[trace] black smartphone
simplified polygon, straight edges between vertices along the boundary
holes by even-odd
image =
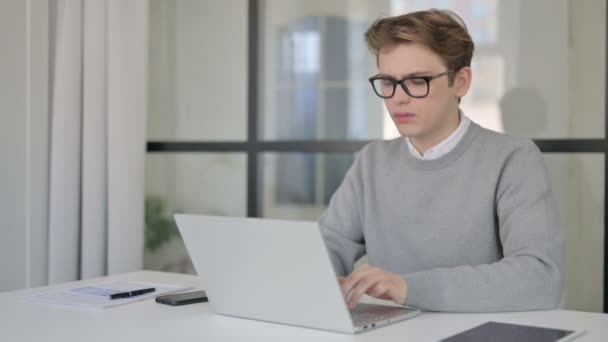
[[[207,302],[208,300],[207,296],[205,291],[201,290],[199,291],[188,292],[182,293],[165,295],[159,296],[155,299],[157,303],[165,304],[175,306],[184,305],[203,302]]]

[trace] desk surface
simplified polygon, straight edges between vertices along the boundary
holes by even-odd
[[[0,341],[43,341],[47,342],[62,341],[144,341],[148,342],[161,341],[240,341],[423,341],[436,341],[488,321],[497,321],[559,328],[585,330],[585,334],[575,341],[608,341],[608,315],[604,314],[559,310],[514,313],[480,314],[424,313],[416,318],[356,335],[348,335],[223,316],[214,314],[208,303],[204,303],[177,307],[157,304],[151,299],[122,306],[95,311],[86,311],[33,304],[21,301],[22,295],[52,288],[47,287],[0,293]],[[121,279],[171,283],[199,287],[199,282],[195,276],[145,271],[109,277]],[[57,288],[75,283],[51,286]],[[79,282],[85,284],[95,280]]]

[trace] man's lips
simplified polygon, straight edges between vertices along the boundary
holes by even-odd
[[[413,113],[407,112],[396,112],[398,113],[394,113],[393,116],[397,122],[402,123],[406,123],[411,121],[415,119],[416,117],[417,116]]]

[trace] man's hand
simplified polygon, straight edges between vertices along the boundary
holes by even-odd
[[[347,301],[348,306],[351,310],[356,306],[364,293],[372,297],[380,299],[391,300],[402,305],[404,304],[407,296],[407,284],[405,280],[401,275],[388,272],[376,267],[364,265],[357,269],[347,277],[338,277],[339,282],[344,296]]]

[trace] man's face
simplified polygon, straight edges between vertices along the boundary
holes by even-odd
[[[467,93],[470,76],[470,68],[465,68],[432,80],[429,84],[429,94],[423,98],[414,98],[405,93],[401,86],[397,85],[394,96],[385,100],[386,106],[400,134],[411,138],[414,143],[418,142],[429,147],[433,146],[449,136],[458,125],[458,98]],[[378,63],[379,75],[389,77],[398,80],[412,76],[430,76],[445,72],[449,70],[438,55],[425,46],[417,43],[401,43],[381,49],[378,56]],[[454,84],[449,86],[449,76],[455,76]]]

